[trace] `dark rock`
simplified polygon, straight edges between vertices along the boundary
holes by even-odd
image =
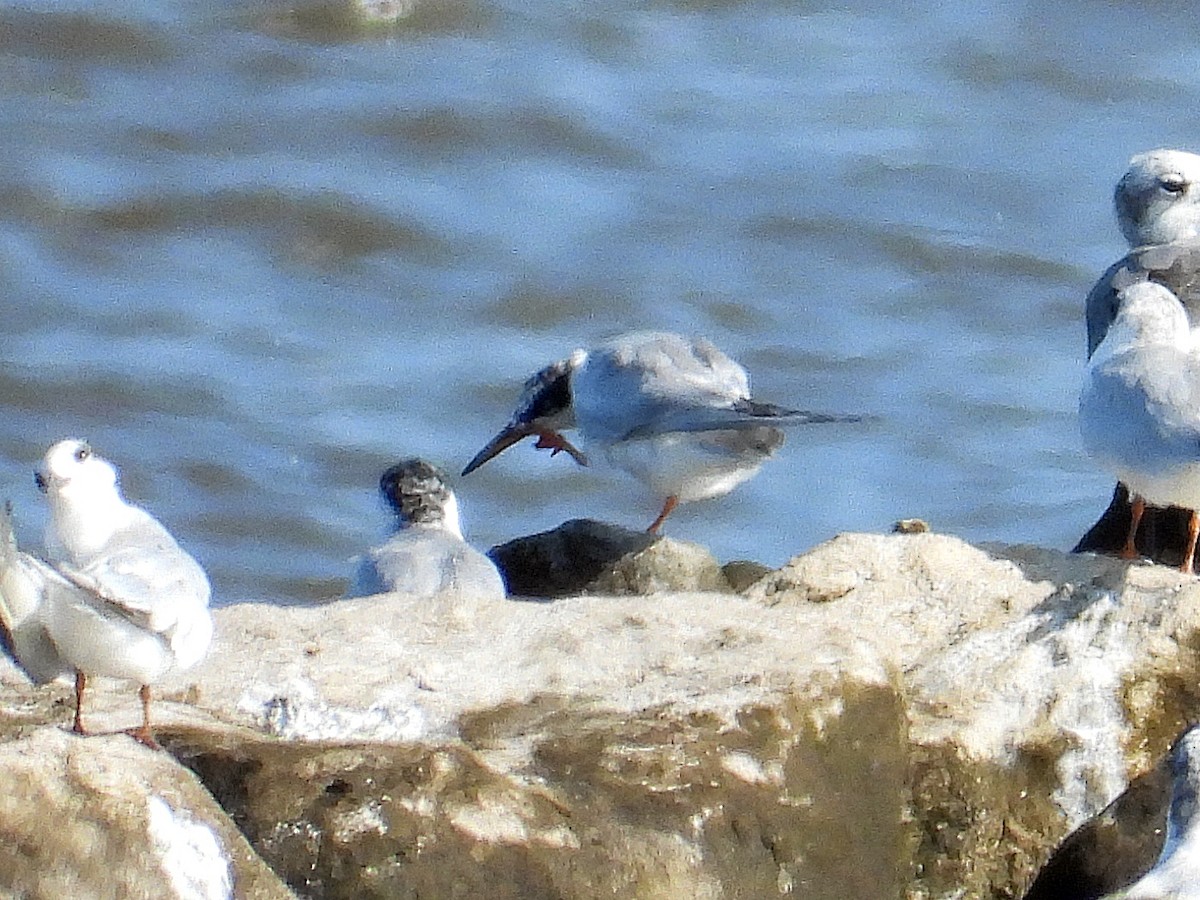
[[[511,596],[556,598],[587,593],[616,595],[660,593],[666,591],[731,591],[714,558],[702,547],[593,520],[571,520],[550,531],[515,539],[491,549],[488,554],[500,569]]]
[[[1164,840],[1171,781],[1165,764],[1160,764],[1131,783],[1127,790],[1101,812],[1070,835],[1054,853],[1034,880],[1024,900],[1096,900],[1133,883],[1153,865],[1161,850]]]
[[[734,560],[723,565],[720,570],[733,591],[738,592],[745,590],[772,572],[771,568],[755,561],[743,560]]]

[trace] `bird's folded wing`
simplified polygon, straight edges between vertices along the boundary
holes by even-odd
[[[652,415],[648,415],[641,424],[627,432],[624,438],[628,440],[643,439],[674,432],[699,432],[746,429],[766,426],[777,427],[817,424],[862,422],[864,417],[855,415],[839,415],[793,410],[749,400],[744,400],[725,407],[697,406],[664,408]]]
[[[1120,291],[1138,282],[1150,281],[1163,285],[1176,296],[1187,311],[1193,326],[1200,321],[1200,238],[1168,244],[1150,245],[1135,249],[1108,269],[1092,288],[1086,301],[1086,318],[1089,358],[1102,341],[1118,311]]]
[[[165,633],[173,627],[183,613],[209,604],[209,584],[198,564],[176,546],[157,546],[145,548],[127,548],[108,555],[80,569],[62,563],[56,568],[63,577],[88,595],[88,600],[99,612],[119,615],[139,627],[158,633]]]

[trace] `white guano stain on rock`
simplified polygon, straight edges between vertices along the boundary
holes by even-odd
[[[1122,791],[1126,784],[1123,742],[1130,729],[1120,702],[1122,680],[1134,660],[1129,648],[1127,623],[1115,619],[1117,600],[1108,591],[1071,624],[1060,629],[1049,642],[1053,659],[1071,661],[1077,682],[1084,688],[1060,693],[1055,697],[1050,719],[1064,733],[1077,739],[1076,745],[1064,751],[1057,764],[1060,781],[1053,798],[1074,827],[1090,816],[1096,807]]]
[[[256,684],[242,693],[237,705],[239,711],[248,715],[260,729],[274,736],[294,740],[342,740],[353,739],[404,742],[418,740],[425,732],[424,716],[419,708],[402,702],[390,703],[382,698],[364,708],[358,709],[329,704],[321,697],[313,683],[295,678],[282,685]]]
[[[148,830],[152,845],[161,857],[162,868],[176,896],[182,900],[226,900],[233,896],[230,859],[212,829],[187,815],[173,810],[161,797],[151,796],[148,800]]]
[[[783,780],[783,774],[781,768],[777,763],[765,765],[747,752],[733,751],[722,756],[721,761],[722,768],[738,779],[750,784],[781,784]]]
[[[482,798],[477,805],[463,806],[450,812],[450,821],[453,826],[480,841],[499,844],[522,844],[528,839],[528,830],[525,822],[516,810],[492,799]]]

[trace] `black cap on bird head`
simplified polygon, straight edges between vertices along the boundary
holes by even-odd
[[[437,523],[442,521],[452,493],[446,482],[446,475],[441,469],[419,458],[410,458],[401,461],[387,469],[380,478],[379,490],[385,500],[401,520],[407,523]]]
[[[513,418],[467,465],[461,473],[465,476],[525,437],[537,434],[542,435],[573,427],[575,423],[570,383],[571,374],[582,361],[581,351],[572,356],[548,365],[525,381]],[[567,444],[565,448],[581,464],[586,464],[586,458]]]

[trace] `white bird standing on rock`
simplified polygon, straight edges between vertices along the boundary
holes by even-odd
[[[623,335],[591,350],[580,350],[536,373],[527,381],[512,420],[465,466],[464,476],[525,437],[537,435],[536,447],[569,453],[580,465],[588,465],[588,457],[562,437],[561,430],[577,428],[586,451],[600,451],[611,464],[629,473],[664,501],[661,512],[647,530],[655,533],[677,504],[720,496],[755,475],[762,463],[782,445],[784,436],[779,426],[860,421],[858,416],[838,416],[790,410],[751,400],[747,371],[707,340],[686,338],[672,333],[642,332]]]
[[[1122,292],[1133,285],[1150,282],[1164,286],[1195,323],[1200,312],[1200,155],[1180,150],[1158,149],[1134,155],[1115,189],[1113,200],[1118,225],[1131,250],[1101,276],[1086,298],[1086,320],[1089,357],[1095,352],[1117,315]],[[1080,540],[1074,550],[1133,553],[1133,544],[1124,540],[1127,532],[1135,536],[1142,525],[1143,549],[1155,559],[1186,545],[1189,516],[1181,510],[1160,509],[1147,510],[1144,499],[1130,496],[1118,485],[1107,510]]]
[[[86,735],[82,717],[83,696],[88,676],[107,676],[138,682],[143,714],[142,725],[129,733],[147,746],[157,747],[150,728],[151,685],[171,673],[188,669],[205,657],[214,630],[209,609],[210,584],[202,568],[154,517],[120,497],[115,469],[80,440],[63,440],[50,448],[36,474],[37,485],[48,499],[51,516],[45,539],[52,566],[17,550],[7,509],[0,525],[0,619],[15,657],[34,681],[41,683],[74,671],[76,702],[73,731]]]
[[[451,593],[467,598],[484,599],[502,599],[506,595],[504,583],[497,568],[489,558],[465,542],[461,529],[457,498],[446,482],[445,474],[438,467],[416,458],[402,461],[383,472],[378,489],[396,516],[394,531],[385,543],[370,550],[361,559],[348,596],[356,597],[388,592],[430,598]]]
[[[1162,850],[1153,868],[1129,888],[1111,895],[1111,900],[1200,900],[1200,786],[1200,727],[1193,726],[1176,743],[1172,749],[1169,764],[1172,780],[1172,790],[1166,826],[1166,839]]]
[[[1080,430],[1086,450],[1130,489],[1134,513],[1122,557],[1137,558],[1135,539],[1143,504],[1182,507],[1192,512],[1181,570],[1191,575],[1200,525],[1200,390],[1200,352],[1186,314],[1176,297],[1161,285],[1143,281],[1120,291],[1117,315],[1089,361],[1079,404]]]

